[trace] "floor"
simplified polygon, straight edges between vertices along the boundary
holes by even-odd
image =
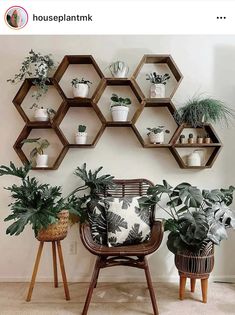
[[[75,283],[69,285],[71,301],[65,301],[64,299],[62,286],[56,289],[53,288],[51,283],[36,283],[31,302],[25,302],[25,298],[28,286],[28,283],[0,283],[0,315],[66,315],[81,314],[88,285],[87,283]],[[209,283],[209,289],[208,304],[201,303],[200,286],[198,282],[194,295],[187,290],[185,300],[182,301],[178,300],[178,285],[175,283],[159,283],[154,285],[158,299],[159,310],[161,315],[208,315],[235,314],[235,284],[213,283]],[[145,283],[100,283],[95,290],[89,311],[89,315],[135,315],[142,315],[152,314],[152,310],[149,296]]]

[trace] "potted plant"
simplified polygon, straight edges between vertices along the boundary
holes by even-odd
[[[182,144],[186,143],[185,142],[185,135],[183,134],[181,134],[179,138],[179,142]]]
[[[21,144],[30,143],[30,144],[34,143],[37,145],[30,153],[30,161],[37,167],[48,167],[48,155],[43,153],[45,152],[44,151],[50,144],[48,140],[39,138],[34,138],[30,139],[24,139]]]
[[[61,186],[51,186],[48,184],[40,184],[35,177],[31,178],[28,175],[31,168],[31,164],[26,164],[22,167],[18,168],[11,162],[9,167],[2,165],[0,167],[0,176],[9,175],[20,178],[22,184],[13,184],[12,186],[4,189],[9,191],[13,200],[10,206],[11,214],[6,217],[4,221],[8,221],[15,220],[7,229],[5,233],[18,236],[24,229],[26,225],[30,224],[34,232],[36,238],[41,241],[48,241],[61,240],[67,236],[69,214],[70,213],[80,216],[80,208],[77,206],[79,203],[78,199],[74,196],[62,199]]]
[[[197,138],[197,142],[198,144],[202,144],[203,142],[203,136],[202,135],[198,135]]]
[[[45,55],[40,54],[42,53],[37,53],[31,49],[28,56],[23,60],[19,73],[15,75],[13,79],[6,80],[14,84],[22,81],[26,78],[33,78],[33,83],[36,88],[36,93],[32,95],[38,101],[42,95],[46,94],[48,90],[48,84],[50,81],[49,77],[55,68],[55,63],[52,58],[51,54]]]
[[[113,121],[127,121],[128,114],[129,110],[129,107],[128,107],[131,103],[131,102],[130,98],[126,98],[120,97],[116,94],[112,94],[111,99],[111,105],[110,107]]]
[[[93,83],[88,80],[85,80],[83,77],[82,79],[74,78],[71,82],[73,89],[73,93],[74,97],[78,97],[87,98],[89,94],[90,83],[91,84]]]
[[[149,131],[147,134],[149,137],[150,143],[155,144],[160,144],[164,143],[164,133],[170,134],[169,133],[171,132],[168,130],[164,130],[165,127],[163,126],[159,126],[157,127],[151,128],[147,128],[148,132]]]
[[[187,101],[185,105],[178,110],[175,115],[176,122],[180,124],[184,123],[188,124],[194,128],[203,126],[203,124],[211,122],[215,123],[224,121],[228,125],[230,119],[234,118],[235,116],[234,110],[228,107],[221,101],[216,99],[210,98],[205,98],[198,96]]]
[[[128,66],[125,62],[121,61],[115,61],[109,65],[109,69],[113,77],[120,78],[126,78],[129,71],[129,67]]]
[[[34,109],[34,119],[37,121],[45,121],[52,120],[56,112],[54,109],[50,108],[45,108],[42,106],[37,105],[39,104],[34,103],[30,108],[30,109]]]
[[[152,84],[150,88],[150,98],[164,98],[165,96],[165,86],[167,82],[170,78],[170,75],[166,73],[162,75],[158,74],[155,72],[147,74],[146,75],[146,80],[149,80]]]
[[[163,210],[169,218],[164,219],[164,227],[165,231],[169,231],[167,243],[168,248],[175,256],[175,262],[181,276],[188,277],[195,279],[198,277],[206,280],[213,268],[214,260],[214,249],[213,245],[219,245],[222,240],[228,237],[226,230],[228,228],[235,228],[235,212],[229,208],[233,200],[233,193],[235,188],[231,186],[227,189],[201,190],[187,183],[182,183],[173,188],[164,180],[162,185],[160,184],[148,189],[146,196],[139,199],[140,206],[144,208],[154,205]]]
[[[208,144],[211,143],[211,139],[209,135],[210,134],[206,134],[205,138],[204,139],[204,143]]]
[[[188,142],[189,144],[193,144],[194,142],[193,135],[191,132],[188,137]]]
[[[75,135],[75,140],[76,144],[86,144],[87,138],[87,133],[85,132],[87,127],[84,125],[79,125],[78,127],[78,131]]]

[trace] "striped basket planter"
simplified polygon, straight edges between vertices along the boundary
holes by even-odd
[[[205,242],[202,246],[202,248],[196,253],[191,252],[186,250],[178,253],[175,256],[175,264],[178,270],[180,275],[184,275],[185,277],[194,278],[208,278],[214,266],[214,246],[212,242]]]

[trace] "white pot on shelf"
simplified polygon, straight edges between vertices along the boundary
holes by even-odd
[[[149,135],[149,139],[151,144],[160,144],[164,143],[164,131],[163,131],[159,133],[150,132]]]
[[[76,87],[73,86],[73,93],[74,97],[78,97],[87,98],[89,93],[89,88],[88,84],[80,83],[76,85]]]
[[[152,84],[150,88],[150,98],[165,98],[165,85],[163,84]]]
[[[36,161],[36,167],[48,167],[48,155],[44,154],[37,154]]]
[[[48,121],[49,119],[49,117],[47,109],[41,108],[37,109],[35,109],[34,113],[34,117],[35,121]]]
[[[87,133],[85,132],[77,132],[75,135],[75,140],[76,144],[86,144],[87,140]]]
[[[202,164],[202,160],[200,155],[199,150],[196,150],[194,151],[190,154],[187,156],[187,165],[190,166],[201,166]]]
[[[113,121],[127,121],[129,109],[127,106],[114,106],[112,107],[111,108],[111,112]]]

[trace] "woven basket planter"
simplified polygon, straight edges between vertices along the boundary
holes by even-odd
[[[46,242],[63,240],[67,235],[68,230],[69,218],[69,212],[66,210],[62,210],[58,215],[59,220],[57,221],[59,222],[50,225],[45,229],[43,229],[38,232],[37,239],[40,241]]]
[[[185,277],[194,278],[208,278],[214,266],[214,246],[212,242],[208,242],[204,244],[203,244],[202,248],[196,253],[191,252],[186,250],[186,251],[179,252],[179,253],[175,255],[175,264],[178,270],[180,275],[184,275]]]

